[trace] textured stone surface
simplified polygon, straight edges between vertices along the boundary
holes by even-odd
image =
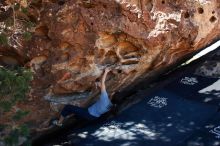
[[[196,74],[209,77],[216,77],[220,78],[220,49],[216,54],[211,57],[210,60],[208,60],[201,65],[201,68],[200,66],[197,70],[196,68],[195,74]]]
[[[216,77],[220,77],[220,61],[216,62],[218,61],[208,61],[204,63],[196,72],[196,74],[203,75],[203,76]]]
[[[53,76],[54,82],[51,87],[55,94],[70,93],[80,93],[91,90],[94,84],[95,79],[100,77],[103,70],[106,66],[114,66],[114,71],[109,76],[107,83],[108,88],[111,93],[125,87],[146,73],[162,66],[167,66],[171,64],[188,53],[192,52],[206,45],[214,39],[219,37],[219,10],[220,5],[218,1],[194,1],[190,0],[184,1],[179,0],[174,2],[167,0],[158,1],[144,0],[140,1],[136,0],[113,0],[109,1],[101,0],[95,0],[93,1],[64,1],[42,2],[43,8],[40,14],[40,23],[36,30],[36,35],[29,47],[28,56],[32,59],[30,63],[35,68],[32,70],[41,70],[42,74],[46,76]],[[66,71],[71,73],[71,78],[58,84],[56,82]]]
[[[100,77],[104,69],[108,66],[112,67],[113,71],[108,75],[106,83],[109,94],[112,95],[117,91],[125,88],[148,73],[175,63],[179,59],[207,45],[220,37],[220,4],[219,0],[178,0],[174,1],[170,0],[86,0],[44,0],[36,2],[30,14],[38,23],[34,31],[34,35],[29,43],[26,43],[24,48],[18,49],[10,48],[10,51],[6,51],[6,48],[0,48],[0,60],[7,64],[24,64],[30,66],[35,75],[32,85],[31,95],[41,97],[50,92],[56,95],[67,93],[72,93],[76,96],[87,92],[89,96],[93,96],[97,94],[93,88],[95,80]],[[67,71],[71,74],[70,78],[60,83],[56,83]],[[55,98],[45,98],[52,102],[56,102],[55,99],[59,102],[59,95]],[[60,104],[69,101],[69,97],[66,101],[60,99]],[[12,54],[6,52],[16,52]]]

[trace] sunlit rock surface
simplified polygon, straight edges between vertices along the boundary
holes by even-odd
[[[86,95],[83,100],[90,96],[98,95],[94,88],[94,83],[96,79],[100,77],[103,71],[107,66],[112,68],[113,72],[109,73],[106,83],[110,97],[116,92],[122,90],[142,77],[146,77],[148,73],[155,71],[160,68],[167,67],[188,54],[200,49],[220,37],[220,2],[216,0],[128,0],[47,0],[38,0],[33,7],[31,14],[30,14],[37,23],[32,40],[22,48],[11,49],[0,48],[1,55],[0,60],[6,64],[24,64],[32,69],[35,75],[32,85],[31,95],[41,97],[57,104],[65,104],[70,99],[74,105],[74,99],[68,97],[68,100],[62,100],[58,97],[67,93],[72,93],[77,99],[77,95]],[[70,78],[60,83],[56,83],[67,72],[71,74]],[[55,97],[42,97],[49,93]],[[12,54],[6,52],[16,52]]]
[[[103,70],[107,66],[112,66],[114,70],[107,81],[108,90],[112,93],[127,86],[143,75],[162,66],[167,66],[173,63],[178,59],[189,53],[199,49],[219,37],[219,29],[220,3],[217,1],[200,0],[196,1],[189,0],[185,1],[180,1],[156,0],[158,1],[144,0],[140,1],[136,0],[96,0],[92,1],[46,1],[42,3],[42,9],[39,17],[40,23],[36,29],[36,35],[29,46],[27,55],[31,58],[30,64],[36,72],[37,76],[42,76],[46,79],[50,78],[53,82],[49,81],[44,83],[37,82],[38,85],[43,86],[50,83],[54,94],[71,93],[80,93],[92,90],[95,79],[99,78]],[[59,84],[55,83],[67,72],[71,73],[71,78]]]

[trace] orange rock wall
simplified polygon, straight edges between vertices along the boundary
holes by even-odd
[[[220,36],[220,0],[121,0],[43,0],[38,2],[35,6],[32,13],[38,24],[34,31],[34,35],[31,41],[26,44],[23,53],[20,49],[20,56],[24,56],[30,61],[25,65],[29,65],[35,73],[35,79],[33,82],[33,89],[44,90],[49,88],[54,94],[73,93],[79,93],[91,91],[94,86],[94,81],[99,78],[103,71],[107,66],[111,66],[114,70],[108,75],[107,84],[108,91],[112,94],[116,91],[124,88],[145,74],[158,68],[171,65],[184,56],[205,46]],[[67,71],[71,74],[70,78],[60,83],[56,83]],[[2,61],[8,58],[1,57]]]

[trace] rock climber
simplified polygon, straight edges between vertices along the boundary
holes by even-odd
[[[80,107],[72,105],[67,105],[62,109],[61,114],[58,120],[54,120],[53,123],[54,125],[61,126],[64,120],[67,116],[74,115],[80,117],[84,119],[91,120],[97,119],[99,117],[103,114],[109,111],[113,104],[112,104],[111,100],[108,95],[106,89],[105,83],[106,77],[108,73],[110,70],[111,69],[107,68],[104,70],[104,74],[102,75],[101,82],[100,81],[96,81],[96,87],[100,88],[101,92],[101,94],[98,100],[93,104],[87,108]]]

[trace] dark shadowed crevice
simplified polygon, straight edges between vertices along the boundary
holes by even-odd
[[[212,23],[215,22],[217,20],[215,16],[213,16],[208,20]]]
[[[203,14],[204,12],[203,8],[199,7],[197,10],[199,14]]]
[[[189,18],[190,16],[189,12],[185,12],[184,14],[184,18]]]

